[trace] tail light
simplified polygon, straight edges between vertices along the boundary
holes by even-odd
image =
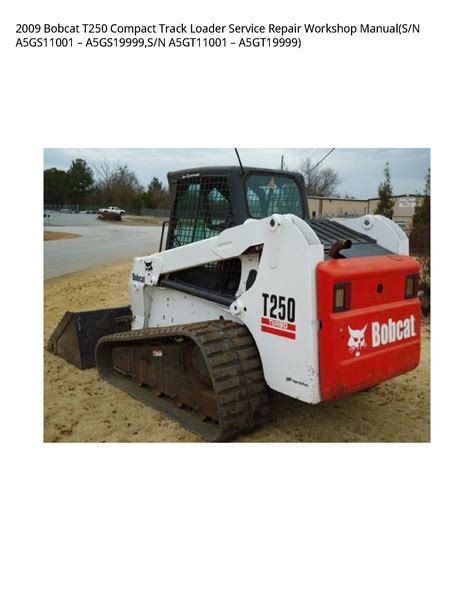
[[[418,274],[411,274],[406,276],[405,291],[405,299],[413,298],[417,295],[418,289]]]
[[[333,302],[333,312],[340,312],[350,310],[351,306],[351,285],[350,281],[345,283],[338,283],[334,285]]]

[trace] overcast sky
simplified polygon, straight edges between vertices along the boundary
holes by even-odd
[[[341,196],[349,195],[358,198],[369,198],[377,195],[377,188],[383,177],[383,169],[386,162],[390,163],[394,194],[401,194],[422,192],[424,187],[424,178],[430,165],[430,149],[397,149],[393,148],[377,149],[337,149],[323,162],[323,166],[332,168],[338,172],[341,183],[338,189]],[[45,168],[55,167],[66,171],[73,159],[82,157],[92,168],[104,160],[128,165],[129,169],[133,170],[142,184],[146,186],[154,176],[165,182],[168,171],[202,166],[219,165],[234,165],[238,163],[233,149],[194,149],[44,149],[44,162]],[[272,168],[279,168],[282,154],[285,159],[285,165],[291,170],[297,170],[302,159],[309,157],[316,163],[331,149],[326,148],[302,149],[238,149],[244,165]]]

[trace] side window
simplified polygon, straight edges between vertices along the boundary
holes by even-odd
[[[285,214],[286,213],[291,213],[301,217],[303,214],[303,207],[299,190],[297,185],[293,178],[284,176],[278,176],[253,174],[248,177],[246,185],[246,191],[249,214],[255,218],[262,218],[270,216],[275,213]]]
[[[199,209],[200,189],[200,182],[179,181],[178,184],[175,199],[175,205],[172,223],[172,233],[170,247],[178,247],[193,242],[194,224]]]
[[[227,226],[231,213],[231,206],[227,178],[223,177],[196,177],[191,180],[184,180],[178,181],[175,199],[175,204],[171,224],[169,249],[209,238],[218,234]]]

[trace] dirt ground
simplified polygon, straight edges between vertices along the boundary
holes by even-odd
[[[163,218],[150,216],[124,216],[121,221],[105,220],[100,219],[103,223],[112,224],[117,224],[130,226],[153,225],[162,225],[163,222],[167,220]]]
[[[44,231],[44,241],[58,240],[65,239],[69,239],[80,238],[81,235],[72,233],[58,232],[48,231]]]
[[[423,324],[422,356],[420,366],[414,371],[386,382],[370,390],[333,402],[310,406],[278,394],[273,395],[273,416],[271,422],[264,427],[238,440],[249,442],[429,442],[430,438],[430,338],[429,323]],[[166,417],[130,397],[99,378],[96,369],[81,371],[45,350],[44,368],[44,438],[46,442],[194,442],[200,440]],[[132,262],[127,261],[108,266],[75,273],[45,281],[44,330],[45,342],[66,310],[84,310],[128,304],[127,277]]]

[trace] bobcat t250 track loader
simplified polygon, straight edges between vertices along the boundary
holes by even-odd
[[[310,220],[303,177],[296,173],[245,167],[208,167],[168,173],[172,203],[164,251],[135,259],[129,278],[131,307],[66,314],[49,341],[49,349],[80,367],[97,366],[102,377],[147,404],[162,411],[208,441],[230,440],[262,423],[270,415],[269,388],[311,404],[357,392],[415,368],[420,360],[420,303],[417,295],[419,264],[409,256],[408,236],[392,221],[379,215],[323,220]]]

